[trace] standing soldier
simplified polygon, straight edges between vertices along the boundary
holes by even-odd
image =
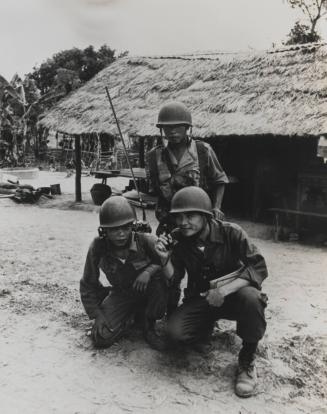
[[[164,273],[171,283],[184,277],[186,271],[188,276],[187,287],[184,292],[184,302],[172,314],[168,322],[168,333],[173,341],[188,344],[195,344],[207,338],[215,321],[219,319],[235,320],[237,324],[237,333],[244,342],[238,358],[238,370],[235,387],[236,394],[241,397],[253,396],[256,384],[255,354],[259,340],[263,337],[266,327],[264,311],[268,297],[260,291],[262,282],[267,276],[267,269],[264,258],[245,233],[238,225],[213,219],[210,197],[199,187],[187,187],[177,192],[172,199],[171,212],[180,231],[174,234],[177,240],[170,258],[169,244],[171,236],[161,235],[155,247],[164,266]]]
[[[228,179],[210,145],[200,141],[193,140],[187,133],[192,127],[192,121],[191,114],[184,104],[177,102],[171,102],[163,106],[159,112],[157,125],[162,136],[162,130],[168,142],[166,146],[160,145],[152,149],[147,155],[147,175],[150,183],[149,187],[150,191],[158,196],[158,201],[156,207],[156,217],[160,223],[157,229],[158,235],[165,231],[172,231],[174,224],[169,214],[171,200],[174,194],[182,188],[189,186],[198,186],[204,189],[210,196],[213,207],[213,212],[216,218],[223,219],[221,208],[225,185]],[[177,307],[181,290],[177,282],[170,287],[167,309],[168,315]]]
[[[168,142],[166,146],[160,145],[152,149],[147,155],[147,174],[150,185],[150,191],[158,196],[158,202],[156,208],[156,216],[159,222],[157,234],[161,234],[163,225],[167,225],[171,231],[172,223],[169,217],[170,203],[173,196],[179,189],[188,186],[200,186],[208,193],[212,201],[215,218],[222,218],[221,206],[225,184],[229,182],[211,146],[201,141],[194,141],[187,133],[192,127],[192,120],[190,111],[182,103],[176,102],[166,103],[160,110],[156,126],[160,129],[161,136],[163,131]]]
[[[89,248],[86,260],[83,277],[80,282],[80,291],[82,303],[90,319],[95,319],[91,334],[95,347],[109,347],[124,334],[136,314],[144,314],[143,330],[146,341],[155,349],[162,349],[162,342],[155,330],[155,322],[163,317],[166,311],[167,295],[167,284],[163,276],[160,262],[154,247],[156,237],[152,235],[143,233],[135,233],[132,229],[132,225],[135,220],[135,211],[125,198],[121,196],[112,196],[103,203],[100,210],[100,219],[99,236],[94,239]],[[104,287],[100,281],[100,269],[103,271],[112,288]]]

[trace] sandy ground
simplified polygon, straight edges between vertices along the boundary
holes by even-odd
[[[288,243],[275,243],[269,240],[254,239],[267,259],[270,275],[264,285],[264,291],[270,296],[267,311],[268,330],[260,345],[257,361],[259,382],[256,396],[243,401],[233,394],[233,382],[240,341],[234,334],[235,323],[221,321],[214,337],[214,350],[205,356],[189,350],[162,354],[149,348],[136,329],[109,350],[93,350],[87,333],[91,324],[85,315],[79,299],[78,286],[88,245],[96,233],[98,222],[97,209],[90,202],[89,189],[95,181],[92,177],[83,177],[83,204],[73,204],[74,177],[67,178],[61,173],[42,173],[37,181],[29,182],[36,186],[60,183],[63,194],[50,201],[41,200],[40,205],[19,205],[8,199],[0,199],[0,244],[1,248],[0,271],[0,388],[1,414],[23,413],[32,414],[57,413],[63,414],[142,413],[252,413],[326,413],[327,373],[326,345],[327,249]],[[126,182],[115,178],[110,185],[122,189]],[[153,223],[153,212],[148,212],[149,218]]]

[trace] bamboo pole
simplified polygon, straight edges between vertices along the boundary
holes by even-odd
[[[75,167],[76,171],[75,178],[75,200],[76,202],[80,202],[82,201],[81,188],[81,169],[82,171],[81,162],[81,153],[80,136],[76,134],[75,139],[75,163],[76,163]]]

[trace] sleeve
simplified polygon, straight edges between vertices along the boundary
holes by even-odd
[[[238,226],[234,226],[232,232],[232,248],[234,251],[238,251],[240,259],[245,266],[245,268],[240,277],[240,278],[248,280],[252,286],[256,287],[257,289],[261,289],[262,281],[268,276],[268,272],[265,260],[257,247],[253,243],[249,238],[246,232],[242,228]]]
[[[182,252],[179,251],[181,246],[178,243],[174,248],[171,256],[171,260],[174,270],[173,276],[170,280],[170,285],[179,285],[182,279],[185,277],[186,271],[184,263],[182,259],[183,255]]]
[[[162,269],[161,261],[155,250],[154,245],[158,237],[153,235],[147,234],[143,234],[142,243],[143,241],[144,248],[147,253],[151,259],[151,263],[147,269],[151,270],[151,274],[156,272],[160,269]],[[174,269],[174,273],[170,281],[171,285],[176,283],[178,284],[183,278],[185,274],[185,269],[183,263],[179,258],[180,254],[176,253],[174,249],[171,258]]]
[[[208,155],[208,167],[207,171],[208,175],[207,178],[209,187],[212,187],[217,185],[218,184],[226,184],[229,182],[227,176],[218,160],[217,156],[213,150],[210,145],[207,145]]]
[[[99,240],[94,239],[89,248],[86,259],[83,275],[80,281],[80,292],[81,300],[86,312],[90,319],[94,319],[102,299],[103,299],[103,293],[104,287],[99,280],[100,272],[99,267],[99,263],[100,257],[97,253]]]

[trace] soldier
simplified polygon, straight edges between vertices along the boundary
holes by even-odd
[[[208,193],[212,201],[214,214],[218,218],[223,218],[221,207],[225,185],[229,181],[210,145],[200,141],[193,140],[188,133],[192,127],[192,121],[191,114],[184,104],[177,102],[166,103],[160,110],[156,126],[160,129],[161,137],[163,132],[168,143],[166,146],[160,145],[152,149],[147,155],[146,171],[149,182],[150,191],[158,196],[158,202],[156,208],[156,216],[159,222],[157,234],[161,234],[163,225],[167,224],[171,231],[173,224],[170,219],[169,214],[171,200],[176,191],[187,186],[200,186]]]
[[[193,140],[188,133],[192,127],[192,119],[190,111],[181,102],[172,102],[164,105],[159,112],[157,126],[164,135],[168,142],[166,146],[160,145],[152,149],[147,155],[146,171],[149,182],[149,191],[159,196],[156,207],[156,217],[160,223],[157,229],[157,236],[165,231],[171,231],[175,225],[169,214],[171,198],[180,189],[187,186],[200,186],[208,193],[212,201],[215,218],[223,218],[221,207],[225,185],[229,181],[210,145],[200,141]],[[180,297],[180,286],[177,281],[170,288],[167,308],[168,316],[177,307]]]
[[[80,283],[80,289],[81,299],[86,312],[91,319],[95,319],[91,336],[96,347],[109,347],[123,335],[136,314],[144,313],[143,330],[146,341],[155,349],[162,349],[162,343],[155,330],[155,322],[163,317],[166,311],[167,295],[167,284],[163,275],[159,259],[154,248],[156,237],[152,235],[143,233],[135,233],[131,228],[136,216],[133,208],[123,196],[112,196],[103,203],[100,209],[100,219],[99,236],[94,239],[89,248],[84,269],[84,273]],[[104,287],[100,281],[100,270],[101,268],[112,287]]]
[[[267,276],[267,270],[264,258],[250,240],[245,232],[236,224],[220,221],[213,218],[211,201],[206,192],[197,187],[188,187],[178,191],[172,199],[170,212],[179,230],[175,237],[177,241],[172,251],[168,248],[171,236],[160,235],[156,248],[164,266],[164,272],[170,283],[183,278],[186,270],[188,279],[183,302],[172,314],[169,320],[167,329],[169,337],[175,342],[194,344],[206,338],[212,329],[214,322],[219,319],[235,320],[237,324],[237,333],[243,341],[238,360],[238,370],[235,388],[236,394],[241,397],[248,397],[253,395],[256,383],[255,354],[259,340],[263,337],[266,327],[264,311],[268,297],[260,291],[262,282]]]

